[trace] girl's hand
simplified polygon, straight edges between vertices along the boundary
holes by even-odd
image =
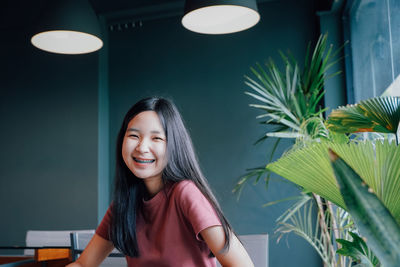
[[[216,257],[222,266],[227,267],[232,267],[236,266],[245,267],[254,267],[253,263],[247,252],[243,246],[234,233],[231,233],[230,245],[227,251],[221,252],[224,246],[225,242],[225,235],[222,226],[212,226],[200,232],[201,236],[207,244],[210,249]]]
[[[95,233],[93,237],[80,256],[77,261],[70,264],[65,267],[92,267],[99,266],[104,259],[109,255],[114,248],[113,243],[103,238],[96,234]]]

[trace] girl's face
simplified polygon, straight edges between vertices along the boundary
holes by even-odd
[[[152,111],[145,111],[138,114],[129,122],[124,138],[122,148],[122,156],[126,165],[136,177],[143,179],[147,187],[152,184],[161,182],[162,172],[167,163],[166,136],[158,116],[156,112]]]

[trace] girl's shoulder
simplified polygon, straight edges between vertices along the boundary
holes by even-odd
[[[188,203],[190,203],[197,200],[205,198],[203,194],[194,182],[190,180],[184,180],[174,184],[172,191],[172,198],[173,198],[179,202]]]
[[[181,180],[183,181],[176,182],[173,186],[173,192],[180,192],[190,190],[198,190],[196,185],[193,181],[189,180]]]
[[[177,182],[173,185],[172,192],[171,192],[174,197],[175,198],[182,199],[191,198],[197,195],[202,193],[200,191],[194,182],[190,180],[183,180],[179,182]]]

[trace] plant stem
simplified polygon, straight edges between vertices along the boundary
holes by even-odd
[[[332,202],[326,200],[327,206],[331,215],[330,219],[331,219],[332,226],[335,239],[335,240],[341,238],[336,218],[334,215],[335,214],[333,209]],[[339,256],[338,262],[338,266],[342,266],[345,267],[345,262],[346,264],[345,257],[346,256]],[[337,245],[339,250],[341,247],[341,246],[338,242]]]
[[[331,257],[331,266],[337,266],[336,263],[335,254],[336,254],[333,247],[331,238],[330,233],[326,224],[326,220],[325,213],[323,206],[322,200],[320,196],[314,193],[313,194],[313,195],[315,199],[316,200],[320,215],[319,223],[321,228],[322,233],[323,232],[326,239],[326,244],[327,248],[325,248],[329,251],[330,249]]]

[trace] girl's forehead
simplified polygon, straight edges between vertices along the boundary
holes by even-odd
[[[129,122],[128,125],[127,130],[134,128],[137,130],[144,130],[142,131],[148,130],[152,131],[156,130],[161,132],[164,133],[164,130],[158,115],[155,111],[143,111],[134,116]]]

